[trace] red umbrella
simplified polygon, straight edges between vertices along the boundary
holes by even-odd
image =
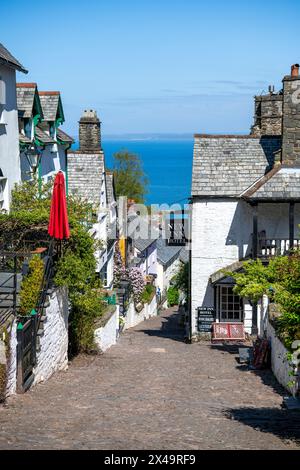
[[[52,197],[50,215],[48,230],[50,236],[60,240],[70,238],[70,233],[68,219],[66,198],[65,185],[65,179],[63,174],[60,170],[55,177]]]

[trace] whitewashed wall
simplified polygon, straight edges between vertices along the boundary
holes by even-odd
[[[163,265],[158,260],[157,263],[157,273],[156,284],[161,290],[162,293],[164,290],[169,288],[171,279],[178,273],[181,263],[179,259],[179,252],[178,254],[178,258],[174,259],[168,264]]]
[[[124,330],[135,326],[145,320],[157,315],[157,306],[156,297],[155,295],[150,303],[151,304],[145,304],[144,307],[140,313],[135,310],[134,303],[130,302],[127,312],[126,316],[124,318],[125,323],[124,326]]]
[[[9,210],[11,191],[16,183],[21,180],[19,148],[18,114],[16,100],[16,75],[15,70],[4,65],[0,65],[0,75],[2,94],[0,108],[0,167],[2,170],[3,174],[7,179],[7,191],[5,191],[5,199],[3,205],[3,209]]]
[[[210,275],[241,259],[249,252],[253,227],[251,207],[244,201],[227,199],[218,200],[194,201],[192,211],[192,330],[196,334],[196,307],[201,306],[214,306],[213,288],[209,282]],[[288,211],[288,204],[268,204],[258,204],[258,231],[265,230],[267,238],[288,238],[289,234]],[[299,236],[300,212],[300,204],[296,204],[295,211],[295,237]],[[251,305],[245,304],[245,310],[247,330],[251,327],[252,319]]]
[[[119,307],[117,304],[115,312],[112,313],[107,320],[104,325],[96,329],[94,333],[95,343],[99,351],[104,352],[117,342],[118,337],[119,333]]]
[[[17,322],[14,320],[11,327],[10,336],[10,348],[9,357],[7,365],[7,382],[6,395],[8,396],[16,393],[17,379]]]
[[[289,374],[293,373],[293,368],[291,367],[287,358],[288,351],[276,335],[274,328],[269,321],[267,324],[267,338],[269,339],[271,346],[271,367],[274,374],[279,383],[292,394],[295,394],[296,390],[296,386],[288,385],[294,378]]]
[[[37,364],[34,370],[34,384],[44,381],[50,378],[53,373],[59,370],[66,370],[68,366],[68,297],[66,289],[57,289],[50,295],[50,304],[46,311],[46,320],[44,323],[44,333],[40,340],[40,350],[37,354]]]

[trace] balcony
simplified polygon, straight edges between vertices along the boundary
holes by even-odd
[[[257,258],[266,259],[276,256],[281,256],[288,255],[292,249],[289,248],[296,249],[300,249],[300,239],[294,239],[293,243],[292,245],[289,238],[258,238]]]

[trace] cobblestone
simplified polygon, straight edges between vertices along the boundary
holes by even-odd
[[[68,371],[56,373],[48,382],[36,386],[24,395],[9,398],[7,406],[0,408],[0,449],[217,449],[293,449],[297,447],[295,440],[300,438],[300,415],[281,409],[282,391],[269,371],[254,372],[237,363],[236,348],[219,346],[212,347],[207,341],[190,345],[183,342],[176,312],[168,310],[159,317],[153,318],[124,333],[119,342],[103,355],[95,356],[79,356],[71,363]]]

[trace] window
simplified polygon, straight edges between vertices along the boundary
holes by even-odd
[[[243,313],[243,303],[241,298],[233,292],[233,286],[224,285],[219,285],[217,288],[217,307],[219,319],[222,322],[237,322],[242,321]]]

